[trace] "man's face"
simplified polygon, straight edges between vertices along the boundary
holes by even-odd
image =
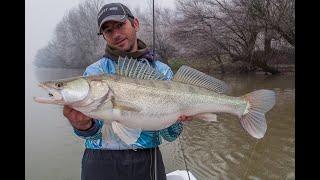
[[[103,24],[102,27],[102,32],[108,44],[122,51],[132,52],[137,50],[137,41],[136,32],[138,31],[139,27],[139,23],[137,19],[135,19],[133,25],[131,23],[128,19],[127,20],[123,22],[109,21]]]

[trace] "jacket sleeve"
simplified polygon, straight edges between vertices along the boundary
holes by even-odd
[[[176,123],[165,129],[160,130],[160,135],[167,141],[171,142],[175,140],[175,139],[179,137],[179,136],[182,132],[183,128],[183,124],[180,122],[176,122]]]
[[[167,141],[171,142],[175,140],[182,132],[183,128],[183,126],[182,122],[177,121],[176,123],[165,129],[160,130],[159,132],[162,137]],[[165,64],[160,62],[161,61],[156,61],[156,66],[158,71],[163,73],[167,78],[169,80],[171,80],[173,77],[173,73],[170,67],[169,66]]]
[[[81,138],[86,139],[94,139],[99,137],[101,133],[101,129],[103,125],[103,120],[93,119],[93,123],[92,127],[88,130],[84,131],[79,130],[74,127],[73,126],[74,132],[75,134]],[[95,63],[88,66],[83,74],[83,76],[95,75],[98,74],[105,73],[109,73],[108,70],[109,68],[103,66],[108,66],[108,63],[104,63],[104,61],[100,60]]]
[[[93,121],[93,125],[90,129],[86,131],[82,131],[77,129],[74,127],[73,126],[74,132],[77,136],[78,136],[83,139],[94,139],[99,138],[100,133],[99,133],[101,130],[103,123],[103,121],[95,119]]]

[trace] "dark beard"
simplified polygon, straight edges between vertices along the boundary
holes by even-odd
[[[110,59],[117,60],[119,56],[123,57],[127,56],[129,57],[138,58],[144,55],[148,50],[145,43],[140,40],[137,40],[137,42],[138,50],[135,52],[129,52],[133,49],[134,45],[135,44],[130,45],[128,50],[121,51],[115,47],[111,47],[113,46],[106,45],[105,53],[105,57],[109,57]]]
[[[134,47],[134,45],[133,43],[130,47],[129,45],[129,49],[124,52],[131,52]]]

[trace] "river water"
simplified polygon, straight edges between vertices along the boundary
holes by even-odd
[[[267,76],[263,75],[222,75],[216,77],[228,83],[232,88],[230,95],[239,96],[258,89],[271,89],[275,91],[277,96],[276,106],[266,115],[268,127],[265,137],[259,140],[250,137],[241,127],[239,121],[236,117],[226,114],[218,115],[218,123],[213,123],[196,120],[185,124],[183,134],[175,141],[170,143],[166,142],[160,146],[162,153],[167,173],[180,169],[189,169],[199,180],[224,179],[295,179],[295,92],[294,75]],[[62,114],[62,107],[35,103],[32,97],[47,95],[44,91],[37,86],[38,81],[70,77],[82,74],[83,70],[73,69],[38,69],[27,63],[26,68],[26,85],[25,89],[26,115],[25,158],[26,172],[25,176],[27,180],[80,180],[81,159],[84,148],[83,141],[74,135],[71,127]]]

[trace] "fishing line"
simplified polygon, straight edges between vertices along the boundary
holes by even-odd
[[[153,55],[152,58],[154,63],[155,55],[155,23],[154,6],[154,0],[152,0],[153,4],[152,3],[153,11],[152,9],[153,13],[153,36],[152,45],[153,51]],[[180,137],[179,135],[178,138],[179,142],[183,157],[185,166],[187,171],[188,177],[189,180],[190,180],[189,170],[187,165],[185,156],[184,149],[183,149]],[[155,180],[157,180],[157,155],[156,146],[154,149],[154,176]],[[181,135],[183,139],[182,132],[181,134]],[[153,160],[152,158],[151,160]]]
[[[182,154],[185,166],[188,176],[188,179],[190,180],[189,171],[186,161],[184,150],[182,146],[181,140],[180,137],[181,136],[182,140],[183,138],[183,134],[181,131],[181,135],[180,136],[179,136],[178,136],[181,152],[182,150]]]
[[[253,148],[253,150],[252,150],[250,155],[249,158],[247,165],[247,167],[244,174],[242,178],[243,179],[246,177],[249,167],[252,156],[255,151],[256,145],[258,144],[259,140],[257,140]]]
[[[152,43],[153,49],[153,54],[152,58],[154,63],[155,55],[155,22],[154,7],[154,0],[152,0],[153,4],[152,3],[153,11],[152,9],[153,13],[153,39]],[[154,174],[155,180],[157,180],[157,155],[156,146],[154,149]]]
[[[155,55],[155,23],[154,6],[154,0],[152,0],[153,4],[152,3],[153,11],[153,38],[152,42],[153,50],[153,55],[152,58],[154,63]],[[154,172],[155,180],[157,180],[157,155],[156,146],[154,149]],[[178,137],[180,146],[183,156],[185,166],[187,171],[188,177],[189,180],[190,180],[189,171],[187,165],[185,156],[183,148],[181,142],[179,135]],[[182,137],[182,132],[181,135]]]
[[[243,180],[245,178],[248,172],[249,167],[251,159],[252,159],[253,154],[255,151],[256,145],[262,140],[257,140],[255,143],[255,144],[251,153],[249,157],[248,164],[247,162],[247,167],[244,174],[242,178]],[[271,118],[268,124],[269,127],[271,124]]]

